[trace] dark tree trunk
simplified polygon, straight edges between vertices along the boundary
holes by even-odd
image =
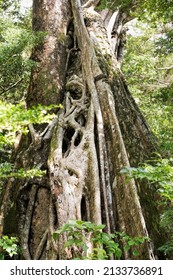
[[[32,55],[33,59],[39,62],[37,67],[33,69],[27,97],[27,107],[38,104],[56,104],[61,101],[64,107],[58,112],[57,117],[48,127],[30,125],[30,134],[22,137],[15,159],[16,166],[27,168],[37,167],[48,171],[45,177],[26,180],[10,180],[4,191],[4,197],[1,209],[1,215],[4,219],[4,232],[17,232],[23,251],[23,259],[66,259],[71,253],[63,250],[65,236],[55,242],[52,237],[53,232],[71,219],[89,220],[97,224],[104,223],[108,233],[121,230],[131,236],[149,236],[152,240],[140,246],[138,259],[155,259],[156,249],[161,239],[158,229],[158,214],[156,204],[155,190],[143,183],[132,180],[127,182],[124,175],[119,172],[124,166],[137,165],[145,160],[150,158],[155,150],[153,137],[144,118],[138,108],[125,83],[120,67],[125,36],[124,24],[126,19],[125,15],[121,10],[114,13],[105,10],[100,14],[94,10],[99,1],[88,1],[82,8],[79,0],[59,0],[34,1],[33,16],[33,29],[37,31],[46,31],[47,35],[43,43],[35,48]],[[136,258],[129,253],[124,253],[124,259]],[[15,219],[9,227],[11,219]]]

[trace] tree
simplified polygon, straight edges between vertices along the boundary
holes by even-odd
[[[132,179],[126,180],[125,175],[119,171],[124,167],[136,166],[141,162],[152,157],[156,149],[155,139],[129,91],[120,68],[125,40],[125,32],[124,25],[129,15],[122,8],[115,10],[107,9],[96,11],[100,1],[96,0],[82,1],[82,7],[79,0],[33,1],[33,30],[45,32],[45,39],[33,49],[32,58],[36,63],[32,70],[30,83],[26,98],[27,108],[40,104],[45,105],[63,103],[63,109],[57,111],[57,117],[48,125],[29,125],[30,134],[22,135],[19,146],[13,156],[16,168],[23,168],[27,169],[36,168],[47,171],[46,175],[40,178],[34,177],[30,179],[17,179],[11,178],[4,187],[3,198],[1,205],[1,226],[4,233],[16,233],[19,237],[22,253],[21,259],[65,259],[73,253],[64,250],[63,245],[66,240],[66,235],[61,236],[56,243],[53,238],[53,232],[71,219],[81,220],[88,220],[96,224],[105,223],[108,234],[118,230],[132,236],[150,237],[151,241],[146,241],[140,246],[138,259],[154,259],[159,245],[163,236],[159,233],[158,222],[159,217],[156,202],[159,198],[154,187],[145,182],[136,181]],[[130,252],[124,252],[124,259],[135,258]]]

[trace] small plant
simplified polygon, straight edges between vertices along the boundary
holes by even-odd
[[[56,241],[58,239],[59,235],[64,234],[67,240],[64,245],[65,251],[68,257],[68,258],[79,259],[86,260],[84,259],[93,260],[104,260],[109,259],[112,257],[115,259],[119,259],[122,257],[123,251],[128,251],[133,247],[141,244],[147,239],[144,237],[136,237],[132,238],[124,233],[117,232],[114,234],[109,234],[102,231],[105,227],[105,225],[96,225],[88,221],[72,220],[68,223],[63,225],[61,229],[53,233],[53,237]],[[136,251],[135,249],[131,251],[133,255],[138,255],[137,249]],[[119,247],[121,242],[123,245],[123,250]]]
[[[0,260],[4,260],[6,255],[10,257],[12,257],[17,254],[18,250],[18,246],[17,243],[18,241],[16,237],[9,237],[5,235],[0,237]]]

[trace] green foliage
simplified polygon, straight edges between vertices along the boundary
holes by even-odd
[[[22,169],[16,170],[13,165],[8,162],[12,145],[15,141],[17,132],[28,133],[28,124],[38,124],[49,123],[56,115],[50,112],[53,109],[60,108],[60,105],[56,105],[44,106],[40,105],[26,110],[25,102],[19,100],[23,100],[28,87],[31,69],[37,65],[37,63],[30,59],[32,47],[41,44],[45,37],[46,33],[42,32],[33,33],[31,30],[31,18],[29,13],[21,14],[20,11],[20,1],[16,0],[14,1],[6,0],[0,3],[0,66],[1,64],[0,73],[0,151],[1,155],[0,166],[0,175],[1,181],[0,185],[2,188],[3,180],[10,178],[8,177],[23,178],[29,178],[37,176],[43,176],[44,172],[34,168],[30,170],[26,170]],[[9,156],[5,156],[8,152]]]
[[[129,36],[123,66],[123,70],[130,89],[137,103],[144,114],[152,130],[157,137],[160,151],[164,157],[172,158],[173,152],[173,146],[172,142],[173,128],[172,116],[173,104],[173,86],[172,82],[173,76],[172,58],[173,60],[172,45],[172,11],[173,1],[152,0],[144,1],[139,0],[136,8],[135,15],[143,21],[137,22],[137,26],[132,29],[136,31]],[[173,251],[173,225],[172,221],[173,213],[172,205],[173,199],[173,173],[172,160],[162,159],[149,164],[143,164],[137,168],[124,168],[121,173],[127,174],[128,178],[144,179],[149,181],[151,186],[153,183],[159,185],[157,190],[162,197],[160,204],[161,213],[160,222],[161,228],[167,237],[167,241],[159,249],[169,258]],[[153,185],[153,190],[156,191],[156,189]]]
[[[14,166],[11,164],[7,162],[0,164],[0,177],[1,179],[5,179],[13,177],[18,178],[25,178],[42,177],[45,173],[46,172],[35,168],[27,170],[21,169],[16,170]]]
[[[147,15],[150,15],[151,19],[156,22],[158,18],[160,18],[164,20],[166,22],[171,22],[173,18],[173,1],[171,0],[138,0],[136,1],[137,5],[137,10],[141,17],[143,17],[147,18]],[[135,0],[134,1],[135,3]]]
[[[173,15],[173,0],[144,0],[146,1],[140,0],[133,0],[134,6],[133,12],[133,16],[134,16],[143,21],[147,23],[150,23],[151,26],[157,28],[159,31],[159,36],[157,40],[157,42],[158,52],[161,53],[165,54],[172,53],[173,47],[172,43],[173,35],[172,29]]]
[[[171,208],[164,212],[162,216],[161,217],[161,227],[166,233],[168,237],[168,241],[159,248],[159,250],[163,252],[166,255],[164,256],[169,256],[169,254],[173,253],[173,209],[171,206]]]
[[[24,133],[28,133],[28,124],[36,124],[49,123],[54,117],[55,119],[55,114],[51,113],[47,113],[54,108],[61,108],[61,105],[53,105],[45,106],[39,105],[30,109],[26,110],[24,104],[16,104],[16,105],[0,101],[0,151],[3,151],[4,147],[8,145],[8,150],[15,141],[16,137],[16,132],[19,131]],[[0,176],[1,180],[0,187],[2,186],[3,180],[7,179],[11,177],[18,178],[30,178],[43,176],[46,172],[35,168],[28,170],[20,169],[16,170],[14,166],[10,163],[1,161],[0,166]]]
[[[160,225],[164,232],[167,236],[167,241],[159,248],[158,249],[163,252],[166,256],[173,252],[173,210],[172,206],[173,200],[173,166],[171,165],[172,161],[170,161],[167,159],[162,159],[160,160],[155,162],[155,165],[147,164],[142,165],[142,166],[137,168],[125,167],[125,168],[121,170],[121,173],[126,175],[128,178],[145,179],[149,180],[152,183],[156,183],[160,186],[158,189],[159,192],[167,202],[163,213],[161,216],[161,220]]]
[[[173,133],[172,110],[173,87],[172,83],[173,75],[173,69],[171,68],[173,56],[172,52],[165,56],[158,47],[158,38],[160,38],[159,30],[160,26],[157,28],[151,28],[148,23],[141,23],[137,22],[136,25],[132,24],[129,28],[134,30],[133,35],[128,37],[124,60],[122,69],[128,84],[129,88],[142,112],[143,112],[152,130],[157,137],[161,152],[164,152],[164,156],[172,157],[173,152],[172,137]]]
[[[146,91],[151,86],[157,82],[158,78],[158,72],[156,68],[158,63],[158,58],[155,54],[154,43],[150,38],[154,35],[154,31],[147,26],[147,32],[145,31],[146,25],[143,26],[139,24],[131,26],[131,30],[133,27],[135,36],[129,36],[127,42],[125,54],[125,58],[123,64],[123,71],[126,78],[129,84],[133,91],[142,92]],[[136,35],[135,33],[136,30]]]
[[[166,55],[171,54],[173,53],[173,32],[172,27],[171,25],[167,32],[163,33],[160,37],[156,42],[156,52],[159,53]]]
[[[73,251],[73,257],[79,259],[88,259],[99,260],[108,259],[113,255],[115,259],[119,259],[122,257],[123,251],[130,251],[128,250],[132,249],[132,255],[138,255],[137,247],[143,243],[147,238],[143,237],[130,237],[124,233],[117,232],[114,234],[108,234],[102,231],[105,227],[105,225],[96,225],[88,221],[73,220],[68,223],[63,225],[61,229],[53,233],[53,237],[56,241],[60,234],[66,234],[67,240],[64,246],[69,252]],[[120,243],[123,244],[123,250],[121,248]]]
[[[2,9],[2,11],[10,14],[11,15],[15,15],[19,13],[20,4],[20,0],[0,0],[0,12]]]
[[[173,199],[173,168],[168,159],[161,159],[157,161],[156,160],[155,165],[148,164],[144,164],[140,167],[136,168],[132,167],[126,167],[121,170],[121,174],[126,174],[129,178],[146,179],[154,183],[158,183],[160,187],[159,190],[160,194],[172,201]]]
[[[18,0],[13,1],[7,0],[0,3],[0,66],[1,64],[0,73],[0,94],[1,100],[8,100],[11,102],[15,102],[20,100],[26,94],[26,90],[28,86],[30,74],[31,70],[37,63],[31,59],[31,51],[34,46],[41,44],[45,37],[46,33],[44,32],[31,32],[31,15],[29,11],[24,14],[20,13],[20,1]]]
[[[42,41],[46,34],[41,32],[36,34],[14,25],[5,19],[0,20],[2,31],[1,29],[0,46],[0,62],[1,66],[0,71],[0,92],[1,98],[5,98],[7,100],[13,98],[15,101],[21,99],[28,85],[30,73],[32,68],[37,63],[30,59],[30,55],[32,46],[38,44]]]
[[[100,10],[106,9],[107,8],[113,10],[111,11],[115,11],[118,8],[120,8],[124,10],[124,11],[128,11],[130,7],[132,7],[133,6],[135,1],[131,0],[112,0],[114,1],[110,0],[101,0],[99,5],[98,8]]]
[[[15,237],[9,237],[5,235],[4,235],[0,237],[0,260],[3,260],[7,255],[11,257],[12,257],[18,253],[18,247],[17,242],[18,244],[18,239]]]
[[[117,0],[115,1],[114,2],[114,6],[120,8],[124,10],[130,10],[130,8],[132,8],[135,3],[135,1],[133,0]]]
[[[38,123],[40,124],[45,123],[49,123],[54,117],[55,119],[55,114],[49,113],[48,112],[52,110],[54,108],[62,108],[62,106],[60,105],[55,105],[43,106],[39,104],[39,105],[30,109],[26,110],[25,108],[25,104],[24,103],[16,104],[12,104],[5,102],[0,101],[0,149],[5,143],[7,144],[11,144],[15,141],[16,135],[16,131],[22,131],[23,133],[27,133],[28,131],[28,124],[34,124]]]
[[[37,168],[33,168],[26,170],[22,168],[18,169],[16,169],[14,165],[8,162],[4,162],[0,163],[0,196],[2,191],[4,181],[10,178],[17,178],[15,179],[24,178],[33,178],[45,176],[46,172],[45,170],[41,170]]]
[[[99,10],[103,10],[107,8],[110,8],[111,2],[115,2],[114,1],[106,0],[101,0],[97,8]]]

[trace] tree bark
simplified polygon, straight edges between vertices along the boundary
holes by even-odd
[[[97,224],[104,223],[108,233],[122,231],[131,236],[144,236],[152,238],[140,246],[138,259],[154,259],[161,236],[158,231],[158,213],[155,200],[155,191],[142,182],[136,182],[132,179],[127,182],[124,176],[119,172],[124,166],[137,165],[146,159],[150,158],[155,150],[154,138],[127,87],[120,69],[120,50],[123,46],[125,14],[121,10],[115,13],[107,12],[100,14],[94,10],[99,1],[89,1],[82,7],[79,0],[66,1],[57,0],[34,1],[33,16],[33,30],[47,32],[44,42],[33,50],[32,58],[39,62],[37,67],[31,72],[31,80],[27,96],[27,107],[38,104],[55,104],[61,101],[64,107],[57,113],[57,117],[47,128],[40,126],[30,126],[30,134],[22,137],[15,159],[16,167],[30,168],[35,167],[47,170],[47,174],[42,178],[33,178],[29,180],[10,180],[4,190],[4,196],[1,208],[1,214],[3,221],[4,233],[18,233],[23,251],[23,259],[66,259],[72,257],[72,252],[63,249],[63,245],[66,239],[65,235],[55,242],[52,237],[53,232],[71,219],[89,220]],[[9,228],[9,221],[13,215],[18,223]],[[129,252],[124,252],[124,259],[136,258]],[[11,201],[15,205],[10,208]]]

